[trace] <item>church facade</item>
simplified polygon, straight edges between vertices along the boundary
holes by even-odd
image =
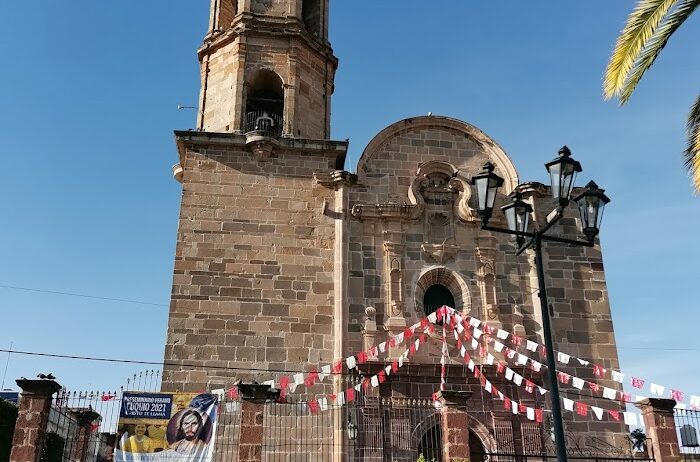
[[[469,180],[489,161],[504,180],[496,207],[510,203],[509,194],[518,190],[533,207],[533,220],[542,223],[553,205],[548,187],[538,183],[522,183],[510,158],[495,141],[475,126],[452,118],[432,115],[404,119],[379,131],[362,153],[355,174],[346,170],[347,142],[329,139],[333,82],[338,63],[328,41],[328,0],[212,0],[209,30],[199,51],[202,83],[196,131],[176,131],[179,160],[173,171],[183,187],[165,356],[165,362],[198,361],[207,368],[165,366],[162,389],[192,391],[224,387],[235,380],[256,381],[278,380],[282,371],[304,371],[366,350],[400,333],[443,305],[525,339],[542,344],[541,311],[532,251],[517,256],[510,237],[481,229]],[[555,348],[578,358],[593,358],[603,368],[619,370],[617,353],[600,247],[583,248],[548,242],[544,252]],[[505,428],[517,435],[509,440],[516,446],[527,439],[514,415],[488,396],[456,353],[447,366],[447,388],[471,392],[475,436],[486,449]],[[399,373],[366,394],[367,398],[428,400],[440,385],[441,334],[439,329],[410,361],[412,373]],[[596,435],[613,444],[625,433],[625,425],[569,417],[568,431]],[[617,383],[594,377],[590,366],[572,362],[561,370],[614,388]],[[316,384],[305,392],[335,392],[347,386],[347,377],[339,375],[325,384]],[[366,367],[385,365],[404,350],[390,349],[369,357]],[[506,382],[501,388],[524,403],[539,399]],[[568,236],[578,233],[576,216],[565,216],[558,228]],[[546,388],[543,374],[521,369],[521,375]],[[496,212],[491,223],[505,228],[504,219]],[[582,400],[605,408],[599,399],[582,396]],[[548,395],[538,402],[547,408]],[[477,364],[487,360],[474,354]]]

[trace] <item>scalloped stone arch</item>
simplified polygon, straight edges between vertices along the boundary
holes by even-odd
[[[442,116],[420,116],[402,120],[394,123],[383,129],[372,139],[364,150],[358,162],[357,171],[359,179],[363,180],[365,164],[371,160],[389,140],[406,131],[424,128],[447,128],[463,132],[480,145],[504,178],[504,193],[509,194],[519,183],[517,172],[514,165],[503,149],[491,138],[475,126],[456,119]]]
[[[423,301],[425,293],[430,286],[437,284],[444,285],[453,295],[456,305],[460,307],[462,312],[467,313],[471,311],[471,297],[467,282],[464,279],[460,274],[443,266],[433,266],[426,269],[419,275],[415,291],[415,308],[417,312],[424,313]]]

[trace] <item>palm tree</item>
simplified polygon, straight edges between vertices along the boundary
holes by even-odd
[[[627,102],[645,72],[651,67],[671,36],[695,10],[700,4],[700,0],[639,0],[635,8],[628,18],[624,28],[619,36],[614,50],[606,69],[604,81],[604,99],[618,98],[622,106]],[[692,106],[687,121],[687,147],[684,153],[685,165],[691,176],[695,192],[700,194],[700,94]]]

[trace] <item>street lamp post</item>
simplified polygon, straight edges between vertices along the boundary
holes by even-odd
[[[571,151],[565,146],[559,150],[559,157],[545,164],[551,178],[551,190],[556,206],[548,215],[544,226],[537,226],[534,231],[528,231],[532,206],[523,200],[520,191],[512,195],[513,201],[502,208],[508,225],[507,229],[488,226],[493,210],[498,189],[503,183],[503,179],[494,173],[495,166],[489,162],[484,167],[482,172],[474,176],[471,181],[476,195],[477,209],[482,221],[482,229],[489,231],[514,235],[518,244],[517,256],[530,247],[535,250],[535,260],[541,305],[543,334],[545,342],[551,397],[551,404],[554,423],[555,441],[558,462],[567,462],[567,456],[552,336],[548,301],[546,291],[542,253],[543,242],[548,241],[588,247],[594,246],[594,240],[599,232],[604,206],[611,201],[598,186],[592,181],[587,184],[584,191],[572,200],[578,205],[581,221],[581,230],[587,240],[568,239],[556,236],[546,235],[547,231],[563,217],[565,208],[572,203],[569,199],[577,173],[582,171],[580,163],[571,158]]]

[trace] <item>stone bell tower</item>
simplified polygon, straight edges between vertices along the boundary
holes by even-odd
[[[337,63],[327,39],[328,0],[212,0],[209,27],[198,53],[201,66],[201,90],[196,131],[175,131],[180,162],[172,169],[176,179],[183,184],[167,337],[164,356],[163,389],[189,391],[228,385],[235,379],[265,381],[275,377],[274,371],[302,369],[341,356],[340,323],[343,318],[334,271],[342,235],[326,204],[335,204],[340,185],[351,175],[343,171],[348,142],[330,141],[330,100]]]
[[[244,133],[252,131],[260,117],[269,117],[282,136],[312,139],[328,139],[330,132],[330,97],[333,91],[334,76],[338,63],[328,42],[328,0],[211,0],[209,30],[198,53],[201,66],[201,88],[197,129],[201,131],[213,132]]]

